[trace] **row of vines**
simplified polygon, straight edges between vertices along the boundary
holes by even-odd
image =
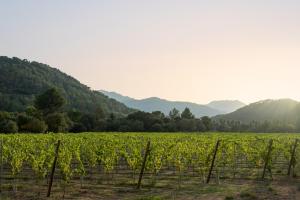
[[[57,167],[58,171],[65,182],[69,181],[75,176],[83,177],[88,176],[88,169],[96,168],[100,162],[105,173],[116,173],[116,167],[124,161],[133,174],[138,174],[141,168],[147,142],[151,142],[149,155],[145,167],[145,171],[155,177],[164,170],[172,168],[179,175],[191,169],[205,181],[211,167],[213,154],[216,153],[214,168],[215,172],[225,177],[233,177],[239,173],[243,176],[242,170],[247,169],[254,173],[253,177],[259,177],[268,162],[267,169],[272,174],[272,169],[276,168],[276,172],[286,174],[290,163],[292,167],[294,176],[299,171],[297,162],[300,158],[300,146],[299,150],[295,149],[295,142],[300,136],[296,134],[233,134],[211,133],[204,134],[186,133],[179,134],[135,133],[83,133],[79,134],[26,134],[0,135],[1,145],[1,166],[9,166],[12,178],[22,172],[24,166],[30,167],[33,172],[36,179],[43,180],[49,175],[55,155],[55,150],[58,139],[61,143],[58,154]],[[216,152],[216,142],[220,140],[220,144]],[[294,148],[296,154],[292,156]],[[272,146],[269,145],[272,139]]]

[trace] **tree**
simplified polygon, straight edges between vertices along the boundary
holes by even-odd
[[[164,124],[164,130],[170,132],[174,132],[178,131],[178,128],[176,122],[177,121],[171,120],[170,121]]]
[[[46,91],[42,94],[36,97],[35,103],[35,107],[40,110],[42,111],[45,116],[52,113],[61,111],[66,102],[66,101],[59,91],[57,89],[53,88],[50,89]]]
[[[105,113],[101,107],[97,107],[95,111],[95,116],[96,120],[100,120],[105,118]],[[114,118],[114,114],[112,112],[110,117],[112,117],[113,116]]]
[[[15,121],[9,120],[4,120],[0,122],[0,133],[17,133],[18,131],[18,127]]]
[[[173,108],[169,113],[169,117],[174,120],[176,120],[180,119],[180,111],[175,108]]]
[[[184,119],[181,119],[178,123],[179,130],[185,132],[192,132],[196,131],[197,125],[196,126],[196,121],[193,119],[188,119],[182,118]]]
[[[87,131],[86,127],[82,124],[80,123],[74,123],[70,130],[69,131],[73,133],[87,132],[85,131]]]
[[[69,118],[74,122],[80,122],[83,116],[83,113],[80,112],[75,110],[72,110],[67,113]]]
[[[53,114],[49,114],[46,118],[46,122],[48,126],[48,131],[57,133],[60,132],[67,132],[70,126],[70,121],[68,117],[65,114],[61,113],[51,113]]]
[[[221,119],[218,124],[218,129],[217,130],[222,132],[226,132],[231,131],[229,130],[234,127],[231,126],[230,127],[228,121]]]
[[[0,111],[0,122],[6,120],[11,119],[12,118],[10,114],[11,113]]]
[[[186,107],[182,113],[181,114],[181,118],[184,119],[194,119],[195,118],[193,114],[191,113],[190,109]]]
[[[84,126],[86,130],[90,131],[94,131],[97,125],[97,122],[94,116],[90,114],[84,114],[80,119],[80,123]]]
[[[0,133],[17,133],[18,131],[18,127],[15,121],[15,115],[14,117],[11,113],[5,112],[1,112],[0,110]]]
[[[38,119],[42,119],[42,113],[33,106],[28,106],[25,111],[25,113],[29,116],[34,117]]]
[[[211,130],[212,126],[211,119],[207,116],[205,116],[201,118],[202,121],[205,127],[205,131],[207,131]]]
[[[160,119],[164,119],[165,117],[164,113],[163,113],[160,111],[154,111],[153,110],[152,115]]]
[[[206,128],[205,127],[201,119],[197,119],[195,120],[196,126],[197,131],[201,132],[205,131]]]
[[[45,122],[41,120],[34,118],[33,117],[30,121],[22,126],[22,130],[25,132],[38,133],[43,133],[47,130],[47,126]]]
[[[131,131],[136,132],[140,132],[145,131],[144,127],[144,123],[142,121],[134,120],[130,123],[131,125]]]
[[[163,128],[161,124],[157,123],[153,124],[150,130],[150,131],[157,132],[162,132],[163,130]]]
[[[122,132],[130,132],[131,130],[130,126],[125,124],[124,125],[120,125],[119,130],[117,131]]]
[[[17,120],[18,125],[19,129],[19,132],[26,132],[39,133],[43,133],[47,130],[47,126],[45,122],[43,120],[36,118],[32,116],[30,116],[25,113],[22,113],[18,115]]]

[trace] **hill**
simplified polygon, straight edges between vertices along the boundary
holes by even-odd
[[[239,109],[236,111],[228,114],[216,116],[215,119],[219,119],[230,120],[240,121],[244,123],[248,123],[252,121],[257,121],[261,122],[266,121],[277,121],[293,123],[293,124],[299,119],[300,113],[300,103],[296,101],[289,99],[281,99],[279,100],[265,100],[254,103]]]
[[[31,62],[17,58],[11,58],[0,56],[0,110],[12,112],[19,111],[17,112],[23,111],[28,105],[32,105],[36,95],[40,94],[46,90],[53,87],[58,88],[66,99],[67,100],[66,109],[74,109],[85,113],[89,112],[93,112],[100,107],[105,113],[114,113],[118,115],[126,115],[134,110],[128,108],[123,104],[113,99],[111,99],[99,92],[90,90],[89,87],[82,84],[77,80],[59,70],[38,62]]]
[[[219,101],[213,101],[206,105],[212,108],[216,109],[224,113],[230,113],[237,110],[238,109],[243,107],[247,105],[246,104],[240,101],[236,100],[223,100]]]
[[[209,116],[213,116],[230,112],[236,110],[236,108],[241,108],[238,106],[243,106],[244,104],[240,102],[224,101],[217,101],[208,105],[204,105],[188,102],[175,101],[171,101],[154,97],[139,100],[125,96],[124,96],[115,92],[109,92],[103,90],[99,91],[111,98],[113,98],[123,103],[128,107],[138,109],[146,112],[161,111],[167,115],[171,109],[175,108],[179,110],[179,111],[183,111],[187,106],[196,117]],[[221,108],[224,110],[217,109]],[[212,107],[215,106],[216,108]]]

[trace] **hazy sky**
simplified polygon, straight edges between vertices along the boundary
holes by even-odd
[[[225,0],[221,1],[209,0],[205,1],[175,0],[121,0],[117,1],[113,0],[63,0],[0,0],[0,55],[13,56],[46,63],[67,73],[94,89],[102,89],[119,92],[135,98],[141,98],[155,96],[173,100],[186,100],[201,103],[205,103],[211,100],[230,99],[237,99],[247,102],[268,98],[291,98],[300,100],[300,0]]]

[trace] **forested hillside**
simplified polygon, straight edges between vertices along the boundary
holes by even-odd
[[[125,105],[107,97],[99,92],[90,90],[89,88],[70,76],[58,70],[47,65],[36,62],[31,62],[17,58],[10,58],[2,56],[0,58],[0,110],[12,112],[18,111],[19,112],[25,110],[27,106],[32,105],[36,95],[40,94],[51,88],[57,88],[66,100],[65,110],[76,110],[85,113],[89,113],[93,112],[99,108],[106,114],[113,113],[117,115],[125,115],[131,113],[133,110],[126,107]]]
[[[215,118],[217,119],[236,120],[240,121],[244,123],[248,123],[252,121],[267,121],[265,120],[273,121],[273,120],[289,122],[295,122],[300,116],[300,106],[299,102],[289,99],[282,99],[278,100],[265,100],[254,103],[239,109],[237,111],[224,115],[220,115]]]
[[[226,130],[229,128],[235,127],[236,130],[243,130],[247,129],[248,131],[275,132],[285,131],[298,132],[300,131],[300,103],[296,101],[289,99],[281,99],[277,100],[265,100],[254,103],[239,109],[237,111],[224,115],[220,115],[212,118],[220,124],[219,130]]]
[[[288,99],[260,101],[241,108],[234,112],[210,118],[203,115],[212,115],[221,111],[210,107],[187,102],[174,102],[156,98],[137,100],[115,93],[109,96],[127,104],[125,105],[97,91],[93,91],[75,79],[48,65],[16,58],[0,57],[0,132],[8,133],[15,132],[73,132],[96,131],[119,131],[123,132],[130,131],[172,132],[181,131],[222,131],[245,132],[300,132],[300,102]],[[241,102],[223,101],[210,103],[211,107],[234,109],[236,105],[243,106]],[[134,110],[125,106],[130,105],[134,108],[142,108],[146,112]]]

